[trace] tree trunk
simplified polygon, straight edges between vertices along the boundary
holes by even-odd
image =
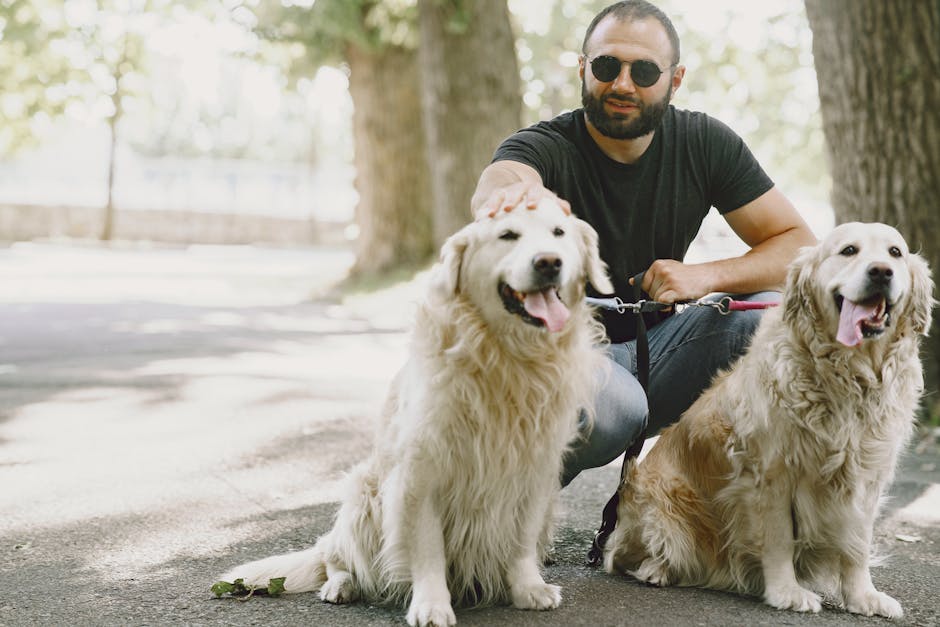
[[[519,128],[521,119],[521,88],[513,35],[506,0],[419,0],[420,46],[423,100],[433,203],[433,234],[436,245],[471,220],[470,200],[481,171],[491,160],[494,150],[503,139]]]
[[[101,241],[109,241],[113,238],[115,211],[113,197],[115,178],[116,149],[117,145],[117,125],[120,115],[116,112],[108,121],[110,135],[109,140],[108,163],[107,192],[107,198],[103,217],[102,230],[100,236]],[[119,111],[120,103],[119,98],[116,97],[111,100],[115,101],[116,111]]]
[[[350,92],[354,103],[353,124],[357,191],[359,195],[356,220],[360,230],[357,245],[356,262],[352,272],[354,276],[377,274],[399,267],[412,267],[429,259],[434,249],[431,238],[430,198],[418,82],[417,52],[389,45],[373,50],[351,44],[346,52],[350,70]]]
[[[853,220],[885,222],[896,227],[904,234],[912,249],[926,256],[936,275],[940,276],[940,140],[940,80],[940,0],[804,0],[813,36],[813,50],[818,80],[823,125],[830,159],[833,183],[832,200],[837,222]],[[928,391],[940,389],[940,322],[935,318],[925,360]]]
[[[126,34],[123,40],[120,58],[112,70],[115,86],[114,91],[110,97],[113,108],[113,112],[108,121],[110,134],[109,142],[107,191],[107,200],[104,212],[102,228],[100,239],[104,241],[110,241],[114,234],[115,210],[113,196],[115,181],[116,156],[118,140],[118,128],[123,116],[123,82],[128,51],[128,42]]]

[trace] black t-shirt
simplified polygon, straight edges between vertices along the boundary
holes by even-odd
[[[524,163],[539,172],[546,187],[571,203],[573,212],[598,230],[601,256],[609,267],[616,294],[631,303],[634,291],[627,279],[647,269],[655,259],[682,260],[712,205],[723,215],[744,205],[768,191],[774,185],[740,137],[724,124],[702,113],[685,111],[669,106],[646,152],[633,164],[622,164],[606,156],[589,135],[581,108],[517,132],[498,146],[493,161],[508,160]],[[612,342],[623,342],[635,337],[635,316],[604,311],[603,320]]]

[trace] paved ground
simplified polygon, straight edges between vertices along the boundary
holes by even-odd
[[[366,453],[371,422],[390,378],[403,359],[408,311],[416,290],[409,286],[335,305],[310,299],[311,289],[341,275],[351,259],[344,251],[276,251],[247,248],[111,249],[54,245],[20,245],[0,250],[0,569],[5,585],[0,600],[0,625],[404,625],[402,611],[362,605],[339,607],[322,604],[313,595],[244,601],[214,599],[207,589],[218,573],[238,562],[307,546],[329,526],[342,473]],[[501,607],[457,612],[463,625],[878,625],[889,621],[861,618],[830,608],[815,616],[775,611],[753,599],[711,591],[651,588],[589,569],[582,562],[601,509],[616,480],[617,467],[582,474],[563,494],[566,511],[561,521],[556,564],[546,569],[547,579],[564,587],[564,605],[554,612],[528,613]],[[940,625],[940,456],[934,443],[906,456],[876,535],[886,563],[872,571],[877,585],[900,600],[907,613],[900,625]]]

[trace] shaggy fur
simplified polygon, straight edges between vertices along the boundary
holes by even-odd
[[[242,577],[246,584],[266,585],[269,578],[285,576],[287,592],[318,591],[325,601],[342,604],[361,597],[373,602],[410,603],[406,619],[412,625],[454,625],[452,602],[464,604],[507,602],[524,609],[550,609],[560,604],[560,587],[545,583],[540,573],[539,550],[548,537],[565,447],[576,436],[579,408],[591,406],[599,371],[605,362],[601,349],[603,330],[584,303],[586,281],[606,293],[612,289],[597,250],[597,234],[585,222],[564,214],[556,203],[543,201],[535,211],[521,208],[467,225],[444,244],[440,263],[433,269],[428,296],[417,312],[409,360],[392,384],[371,457],[353,470],[347,494],[332,529],[310,550],[240,566],[222,577],[229,581]],[[543,298],[551,302],[546,308],[530,304]]]
[[[789,269],[782,307],[766,313],[746,354],[728,371],[721,373],[677,424],[667,429],[642,463],[631,463],[620,488],[619,522],[606,547],[605,567],[656,585],[704,586],[760,595],[775,608],[819,612],[822,592],[853,613],[901,617],[901,604],[873,587],[868,569],[873,527],[882,494],[892,478],[898,456],[910,436],[923,384],[918,351],[920,337],[929,329],[933,304],[928,266],[910,251],[899,233],[886,225],[852,223],[838,226],[822,244],[802,250]],[[872,312],[844,320],[854,302]]]

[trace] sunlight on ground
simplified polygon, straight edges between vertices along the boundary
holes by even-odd
[[[343,278],[353,262],[352,252],[342,249],[267,249],[248,246],[193,246],[177,248],[127,244],[110,246],[40,243],[17,243],[0,250],[0,303],[64,303],[153,302],[184,305],[231,307],[285,305],[306,301],[312,297],[315,286],[329,286]]]
[[[915,500],[894,514],[893,518],[899,521],[912,523],[921,526],[927,526],[940,524],[940,484],[932,484]]]

